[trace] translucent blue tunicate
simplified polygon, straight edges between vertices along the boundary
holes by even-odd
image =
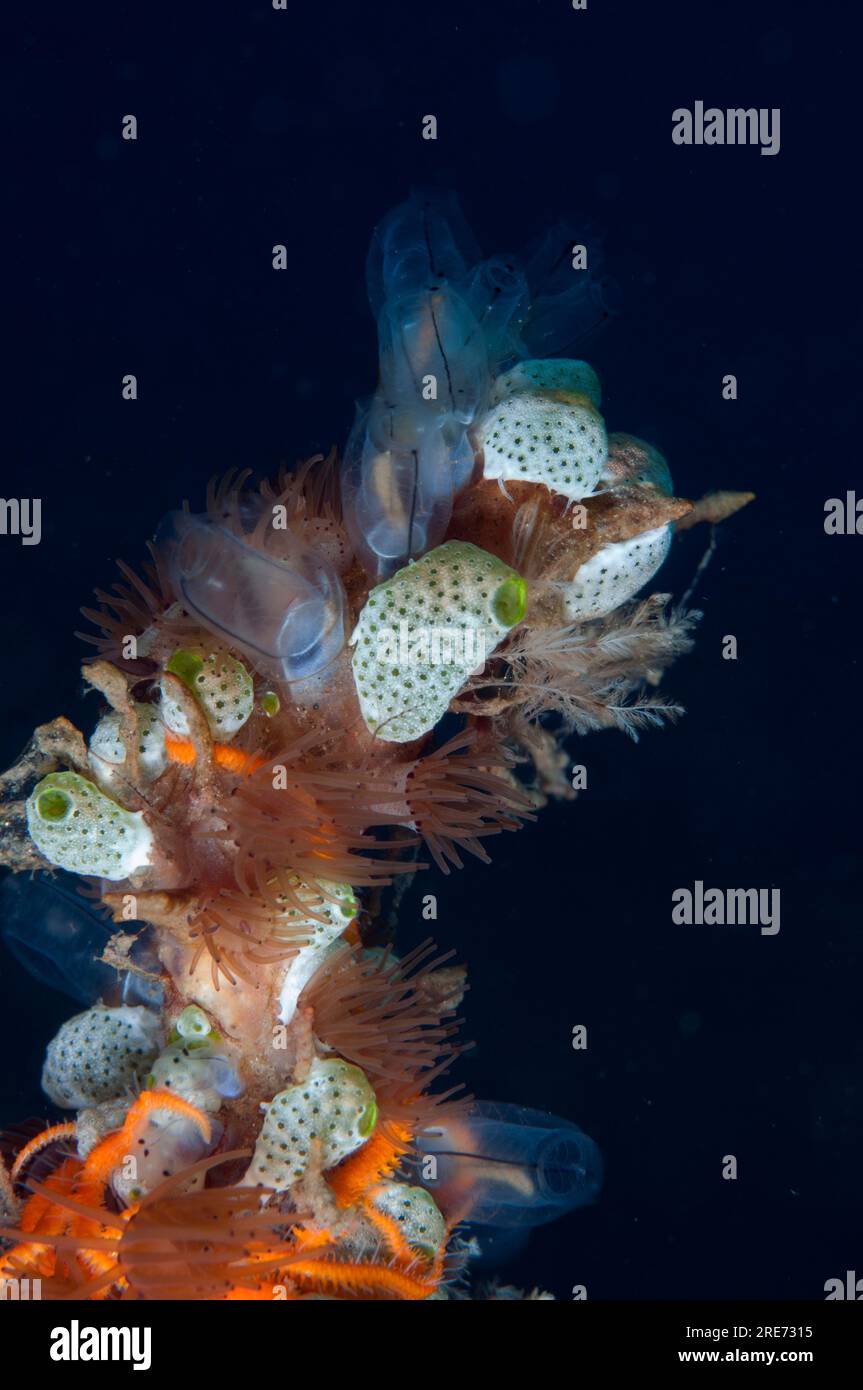
[[[343,467],[343,493],[352,541],[367,568],[375,577],[384,577],[405,563],[410,556],[421,554],[441,541],[451,516],[454,478],[462,475],[465,445],[449,446],[447,434],[441,429],[418,433],[412,447],[380,446],[375,440],[386,438],[387,421],[374,401],[371,410],[360,414],[347,446]],[[471,449],[468,465],[472,468],[473,458]]]
[[[274,556],[207,516],[173,511],[161,522],[155,542],[182,603],[203,626],[231,646],[245,653],[259,671],[288,682],[299,681],[323,671],[341,651],[345,640],[345,600],[341,582],[330,564],[283,532],[285,559]]]
[[[352,541],[371,575],[379,579],[440,542],[448,525],[454,496],[474,471],[474,450],[466,432],[486,404],[489,388],[489,362],[485,335],[461,289],[469,290],[476,253],[453,196],[416,193],[386,217],[374,234],[367,264],[369,298],[378,320],[379,384],[373,399],[361,408],[346,453],[343,469],[343,503]],[[487,296],[477,295],[483,313],[488,309]]]
[[[477,456],[468,431],[454,422],[447,422],[441,432],[442,445],[446,449],[450,467],[453,491],[456,495],[471,479],[477,465]]]
[[[496,1227],[533,1226],[547,1222],[595,1200],[602,1184],[602,1161],[596,1145],[576,1125],[547,1113],[515,1105],[475,1101],[465,1115],[424,1131],[417,1139],[423,1183],[450,1218]]]
[[[398,421],[403,415],[407,423],[395,432],[399,442],[410,443],[424,430],[439,429],[447,416],[463,424],[471,423],[488,392],[488,363],[484,340],[477,320],[466,302],[446,283],[439,287],[385,301],[378,319],[380,388],[377,395],[384,410],[391,411]]]
[[[530,288],[530,306],[523,322],[521,333],[526,357],[543,358],[563,353],[594,330],[614,312],[617,290],[610,278],[602,275],[602,258],[597,239],[586,235],[584,228],[577,238],[565,224],[559,223],[549,228],[529,257],[525,269]],[[576,245],[587,246],[588,262],[584,268],[574,268],[573,251]]]
[[[379,327],[379,381],[374,397],[360,407],[344,458],[342,500],[353,545],[371,576],[379,580],[439,543],[445,535],[455,495],[470,481],[477,461],[471,430],[486,409],[491,379],[521,358],[549,356],[597,325],[607,314],[593,271],[573,269],[569,232],[553,228],[525,265],[514,257],[499,255],[483,260],[464,221],[456,198],[450,193],[416,191],[383,219],[373,236],[367,263],[368,296]]]
[[[236,1067],[227,1059],[223,1057],[211,1057],[203,1060],[207,1078],[207,1084],[220,1095],[227,1098],[235,1098],[243,1094],[244,1088]]]
[[[585,336],[607,319],[612,311],[611,306],[612,287],[609,281],[600,282],[586,277],[583,282],[571,286],[565,293],[540,296],[532,302],[530,315],[524,325],[522,333],[526,357],[545,358],[565,352],[571,345]]]
[[[39,981],[85,1004],[91,1004],[116,985],[119,973],[99,959],[112,933],[110,923],[90,906],[76,889],[74,877],[60,873],[50,878],[38,873],[32,876],[17,874],[7,876],[0,886],[0,932],[10,952]]]
[[[406,201],[390,211],[374,230],[366,265],[368,294],[373,313],[378,316],[385,301],[408,293],[431,288],[447,281],[453,285],[459,284],[479,258],[479,253],[454,193],[431,190],[414,190]]]
[[[135,1006],[142,1006],[156,1010],[160,1010],[164,1004],[165,992],[164,988],[160,981],[151,979],[128,970],[124,976],[121,998],[124,1005]]]
[[[150,927],[140,931],[131,947],[129,960],[140,969],[130,970],[124,973],[121,998],[123,1004],[134,1006],[139,1005],[160,1011],[164,1003],[165,991],[161,980],[153,977],[161,973],[161,963],[153,943],[154,929]],[[142,975],[139,970],[148,972]]]
[[[530,306],[530,290],[524,270],[511,258],[496,256],[482,262],[475,268],[465,289],[464,297],[477,321],[485,343],[487,357],[491,372],[496,374],[517,355],[528,355],[521,351],[520,331]]]

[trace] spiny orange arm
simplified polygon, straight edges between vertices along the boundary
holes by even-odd
[[[253,1284],[237,1284],[223,1297],[230,1301],[274,1301],[274,1291],[277,1286],[286,1291],[280,1298],[295,1299],[299,1296],[290,1290],[286,1282],[294,1263],[305,1252],[329,1250],[334,1243],[334,1234],[325,1228],[310,1230],[303,1227],[294,1227],[291,1231],[291,1243],[284,1248],[266,1248],[248,1251],[244,1259],[245,1272],[254,1279],[256,1273],[255,1265],[267,1265],[267,1271],[262,1270],[259,1281]]]
[[[7,1277],[33,1271],[44,1277],[49,1277],[61,1270],[70,1275],[70,1259],[74,1259],[83,1271],[98,1276],[80,1289],[79,1298],[84,1299],[99,1299],[107,1297],[111,1287],[124,1288],[127,1284],[117,1262],[121,1230],[102,1224],[98,1218],[77,1216],[70,1210],[55,1203],[42,1221],[37,1232],[28,1236],[0,1262],[0,1275]],[[0,1228],[0,1235],[8,1237],[23,1233]]]
[[[409,1301],[425,1300],[436,1290],[439,1280],[433,1273],[425,1276],[414,1275],[402,1270],[372,1263],[356,1263],[316,1260],[291,1263],[286,1273],[290,1279],[299,1279],[313,1283],[318,1289],[361,1293],[366,1292],[378,1293]]]
[[[383,1237],[398,1266],[404,1268],[416,1263],[417,1254],[406,1240],[397,1222],[377,1208],[372,1200],[369,1198],[363,1201],[363,1211],[366,1217]]]
[[[19,1234],[54,1236],[66,1233],[71,1222],[71,1215],[67,1210],[51,1201],[49,1196],[40,1191],[28,1199],[21,1215]],[[0,1277],[14,1277],[32,1269],[40,1276],[48,1277],[54,1273],[56,1266],[56,1252],[51,1245],[29,1239],[18,1244],[0,1260]],[[66,1190],[73,1177],[80,1171],[81,1163],[75,1158],[67,1158],[45,1182],[44,1188],[59,1192]]]
[[[166,1090],[143,1091],[130,1108],[121,1129],[107,1136],[89,1154],[76,1187],[76,1198],[102,1208],[104,1200],[105,1189],[115,1169],[123,1163],[156,1111],[166,1110],[195,1122],[206,1143],[211,1139],[211,1124],[206,1114],[174,1093]],[[94,1275],[109,1276],[116,1268],[116,1253],[85,1245],[86,1239],[105,1235],[108,1229],[105,1223],[83,1216],[77,1216],[72,1225],[72,1232],[83,1241],[78,1254],[79,1263]],[[93,1297],[106,1297],[111,1284],[106,1284]],[[117,1270],[117,1283],[124,1283]]]
[[[206,1143],[211,1140],[211,1124],[206,1114],[173,1092],[166,1090],[143,1091],[128,1111],[122,1128],[103,1139],[90,1153],[85,1163],[79,1192],[94,1182],[105,1186],[112,1172],[123,1162],[155,1111],[166,1110],[190,1120],[196,1125]]]
[[[395,1259],[395,1267],[410,1275],[416,1268],[420,1256],[406,1240],[398,1223],[376,1207],[371,1195],[363,1201],[363,1210],[366,1217],[383,1236]],[[447,1243],[452,1230],[452,1224],[448,1224],[445,1238],[430,1264],[426,1263],[423,1269],[423,1280],[430,1283],[433,1289],[438,1285],[442,1276]]]
[[[211,1137],[211,1123],[204,1113],[177,1095],[167,1090],[143,1091],[128,1111],[122,1128],[103,1139],[89,1154],[76,1185],[75,1194],[77,1199],[101,1210],[104,1205],[105,1190],[115,1169],[121,1165],[156,1111],[167,1110],[192,1120],[208,1143]],[[87,1238],[102,1237],[108,1232],[109,1213],[105,1210],[105,1222],[78,1214],[72,1224],[72,1233],[83,1240],[78,1260],[94,1274],[107,1274],[115,1264],[113,1252],[107,1253],[86,1245]]]
[[[327,1180],[339,1206],[345,1208],[354,1205],[383,1180],[394,1172],[409,1146],[412,1137],[410,1129],[403,1125],[391,1124],[381,1128],[358,1150],[327,1175]]]
[[[213,758],[217,765],[230,772],[238,774],[249,773],[264,765],[266,760],[257,755],[250,754],[226,744],[213,743]],[[166,732],[165,743],[167,756],[170,761],[184,765],[191,765],[197,760],[193,742]]]
[[[211,1124],[205,1114],[174,1093],[164,1090],[143,1091],[129,1110],[122,1128],[104,1139],[90,1153],[76,1184],[75,1195],[80,1202],[88,1203],[101,1211],[104,1207],[105,1190],[115,1169],[122,1164],[155,1111],[166,1110],[193,1120],[207,1143],[211,1137]],[[72,1233],[82,1239],[81,1262],[94,1273],[104,1274],[113,1264],[113,1257],[98,1252],[92,1247],[85,1247],[85,1239],[107,1235],[109,1214],[106,1210],[104,1222],[79,1214],[72,1224]],[[131,1216],[131,1209],[122,1215]]]
[[[74,1179],[82,1170],[81,1162],[75,1157],[69,1157],[41,1184],[42,1190],[33,1194],[25,1204],[21,1217],[20,1227],[22,1232],[48,1234],[57,1234],[64,1229],[64,1220],[70,1214],[62,1205],[51,1200],[49,1193],[68,1194]]]
[[[56,1267],[56,1253],[52,1247],[28,1241],[15,1246],[0,1257],[0,1280],[7,1279],[11,1280],[34,1275],[38,1277],[47,1278],[54,1274]]]
[[[71,1121],[56,1124],[45,1129],[31,1139],[18,1153],[11,1169],[10,1175],[13,1182],[18,1178],[24,1166],[39,1152],[53,1143],[61,1139],[75,1137],[77,1130],[76,1122]]]
[[[323,1246],[333,1245],[336,1239],[332,1232],[325,1228],[314,1230],[309,1230],[302,1228],[292,1228],[292,1240],[297,1250],[303,1250],[307,1251],[319,1249]]]
[[[107,1298],[112,1287],[124,1288],[127,1282],[119,1268],[116,1252],[103,1251],[82,1247],[77,1253],[78,1264],[91,1274],[97,1276],[114,1276],[104,1281],[100,1281],[94,1284],[87,1296],[97,1302]]]

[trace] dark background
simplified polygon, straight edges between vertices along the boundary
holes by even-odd
[[[637,746],[610,732],[574,745],[573,759],[589,767],[589,792],[492,849],[494,861],[445,880],[428,874],[403,904],[404,944],[421,936],[420,892],[439,894],[438,939],[470,964],[469,1032],[479,1043],[459,1071],[475,1094],[542,1107],[578,1122],[600,1143],[608,1171],[599,1204],[535,1233],[499,1275],[564,1297],[580,1282],[593,1298],[823,1297],[824,1280],[863,1268],[859,861],[858,607],[855,586],[863,539],[824,535],[824,501],[862,483],[859,459],[859,236],[854,201],[860,159],[849,134],[858,90],[847,10],[754,0],[599,3],[577,14],[566,0],[495,4],[292,4],[287,14],[248,4],[168,7],[42,5],[4,34],[2,68],[5,331],[2,495],[43,498],[43,541],[37,548],[0,536],[3,766],[15,758],[35,725],[63,712],[89,729],[97,708],[80,694],[77,608],[112,578],[114,556],[137,564],[160,516],[230,465],[262,471],[345,439],[355,396],[373,387],[376,339],[363,288],[363,262],[372,225],[417,182],[454,187],[486,252],[517,248],[559,216],[587,217],[601,231],[622,312],[582,350],[601,372],[607,423],[653,441],[666,453],[682,496],[722,487],[756,490],[758,501],[719,530],[719,549],[696,594],[705,614],[697,649],[666,681],[689,712],[677,729],[645,735]],[[32,981],[0,947],[1,1124],[46,1110],[37,1079],[46,1042],[76,1005]],[[705,104],[782,108],[781,153],[672,145],[671,110]],[[670,921],[670,892],[701,877],[708,886],[781,888],[783,929],[676,927]],[[677,544],[660,587],[684,591],[707,542],[702,527]],[[271,246],[286,243],[292,269],[274,273]],[[121,376],[138,375],[139,401],[121,401]],[[137,143],[119,139],[123,114],[139,117]],[[722,402],[721,377],[736,373],[740,399]],[[574,1024],[588,1025],[589,1051],[571,1051]],[[723,1154],[739,1159],[738,1181],[720,1180]],[[426,113],[440,122],[435,144],[419,138]],[[721,660],[723,635],[738,637],[738,661]]]

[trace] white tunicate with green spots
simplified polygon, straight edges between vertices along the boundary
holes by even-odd
[[[98,1005],[67,1020],[48,1046],[42,1076],[42,1088],[56,1105],[70,1109],[90,1107],[135,1092],[162,1045],[163,1038],[159,1016],[143,1006],[124,1006],[113,1008]]]
[[[396,1222],[407,1244],[430,1258],[436,1256],[446,1239],[446,1222],[430,1193],[425,1188],[392,1181],[379,1185],[372,1194],[372,1202],[383,1214]]]
[[[658,449],[637,437],[621,433],[611,433],[608,439],[608,457],[602,476],[602,488],[615,489],[622,487],[649,486],[670,497],[673,492],[673,483],[668,463]]]
[[[224,1097],[236,1097],[243,1093],[244,1087],[236,1067],[227,1055],[224,1041],[200,1006],[190,1003],[177,1015],[168,1037],[167,1044],[155,1061],[146,1079],[146,1088],[171,1091],[201,1110],[213,1114],[220,1110]]]
[[[573,580],[563,587],[564,613],[568,622],[586,621],[604,616],[631,599],[655,574],[666,558],[671,542],[671,527],[667,525],[640,534],[622,542],[611,543],[603,547],[578,569]]]
[[[607,460],[607,436],[603,418],[586,398],[566,400],[542,393],[524,391],[504,397],[485,415],[477,432],[477,440],[484,454],[483,474],[487,479],[541,484],[573,501],[585,498],[596,490]]]
[[[168,1044],[155,1061],[146,1079],[147,1089],[171,1091],[199,1109],[211,1114],[218,1112],[226,1096],[235,1097],[243,1093],[243,1088],[235,1067],[214,1044],[179,1039]]]
[[[305,1080],[282,1091],[269,1103],[250,1166],[243,1180],[244,1184],[271,1187],[279,1191],[289,1189],[301,1178],[311,1161],[328,1170],[362,1147],[373,1133],[377,1118],[375,1094],[365,1075],[359,1068],[339,1059],[324,1061],[315,1058]]]
[[[213,738],[226,742],[248,721],[254,706],[254,687],[251,675],[239,661],[224,651],[206,651],[200,647],[175,651],[167,664],[166,670],[181,680],[194,695],[206,718]],[[188,719],[166,682],[162,682],[162,718],[171,732],[183,738],[189,735]]]
[[[363,717],[369,730],[384,741],[405,742],[417,739],[434,728],[474,670],[480,670],[510,629],[525,616],[527,597],[527,582],[498,558],[464,541],[450,541],[411,563],[371,591],[352,635],[354,680]]]
[[[491,388],[490,403],[493,407],[505,397],[526,392],[556,392],[586,397],[598,411],[601,403],[601,389],[599,379],[595,371],[587,362],[575,359],[551,358],[547,359],[525,359],[506,372],[497,377]]]
[[[89,742],[88,759],[93,774],[102,787],[108,791],[122,789],[125,780],[123,771],[127,755],[122,737],[123,717],[119,711],[111,711],[100,719]],[[164,727],[157,708],[146,703],[136,703],[134,707],[137,727],[139,772],[143,782],[155,781],[164,770],[167,762]]]
[[[196,1163],[210,1153],[220,1138],[222,1131],[218,1121],[212,1121],[211,1139],[204,1138],[198,1125],[191,1119],[166,1110],[156,1108],[150,1114],[143,1132],[137,1137],[128,1154],[111,1175],[112,1188],[125,1206],[138,1201],[169,1178]],[[175,1191],[188,1190],[193,1179],[184,1181]]]
[[[141,812],[128,812],[78,772],[53,772],[39,782],[28,799],[26,808],[29,833],[38,850],[53,864],[78,874],[99,877],[114,881],[125,879],[151,862],[153,836]]]
[[[317,914],[324,917],[324,921],[317,920],[295,907],[286,908],[281,915],[287,927],[301,942],[305,934],[307,940],[288,961],[279,991],[279,1021],[284,1024],[290,1023],[296,1011],[298,1001],[303,989],[330,953],[334,945],[357,914],[358,904],[351,885],[321,881],[321,890],[335,897],[336,901],[325,898],[298,880],[295,890],[300,898]]]

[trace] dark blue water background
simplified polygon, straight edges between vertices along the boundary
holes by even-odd
[[[11,27],[2,48],[5,325],[3,495],[43,498],[43,543],[30,549],[0,537],[3,765],[15,758],[35,725],[62,712],[90,728],[97,704],[80,696],[77,608],[112,577],[114,556],[135,563],[160,516],[229,465],[263,471],[345,439],[355,397],[373,387],[376,337],[363,292],[363,262],[372,225],[417,182],[455,187],[486,251],[516,248],[560,215],[591,218],[623,295],[620,316],[584,350],[603,378],[606,420],[661,447],[685,496],[720,487],[756,490],[758,502],[725,526],[697,597],[706,612],[697,649],[666,681],[689,711],[680,727],[630,742],[610,732],[577,744],[573,759],[589,767],[589,792],[491,849],[495,864],[422,883],[440,901],[436,935],[470,964],[469,1032],[479,1044],[460,1069],[475,1094],[549,1109],[583,1125],[605,1154],[606,1184],[598,1205],[537,1232],[500,1275],[559,1295],[585,1283],[592,1297],[819,1297],[826,1279],[863,1266],[859,856],[859,538],[824,536],[824,499],[863,485],[859,448],[859,258],[853,194],[857,163],[847,135],[856,95],[848,14],[772,2],[599,4],[576,14],[565,0],[501,4],[294,5],[281,14],[260,0],[243,6],[91,7],[41,5]],[[47,1111],[37,1080],[45,1042],[76,1005],[33,981],[2,953],[0,1123]],[[751,148],[679,148],[671,142],[671,111],[699,99],[721,106],[781,107],[782,149],[774,159]],[[717,886],[781,888],[782,932],[672,925],[670,892],[698,879]],[[662,587],[684,590],[707,541],[699,530],[684,536],[662,574]],[[418,887],[403,904],[404,944],[424,934]],[[121,117],[138,116],[139,141],[120,141]],[[290,271],[271,270],[271,247],[287,244]],[[120,380],[135,372],[140,400],[122,402]],[[721,377],[738,375],[739,400],[722,401]],[[739,1180],[720,1180],[724,1154],[738,1156]],[[419,138],[426,113],[440,122],[436,143]],[[588,1026],[588,1051],[571,1050],[571,1029]],[[724,635],[737,636],[738,661],[721,659]]]

